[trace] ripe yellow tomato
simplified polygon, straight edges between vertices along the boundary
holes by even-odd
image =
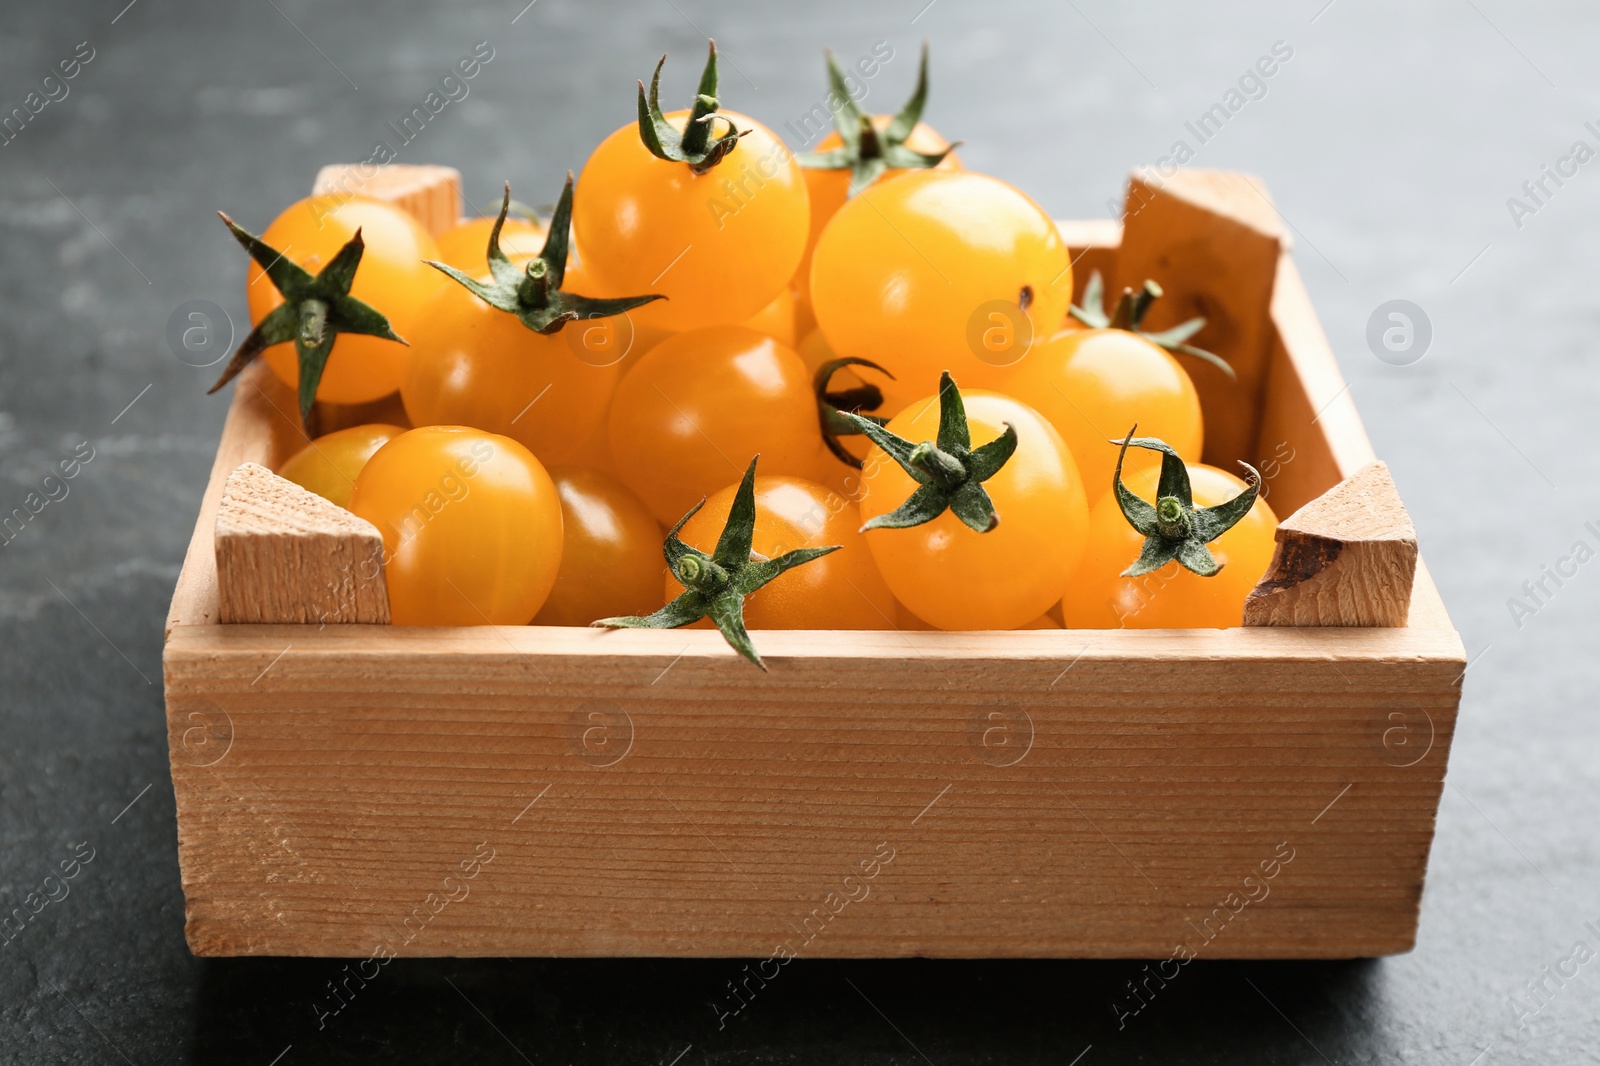
[[[752,552],[769,559],[800,548],[842,545],[839,550],[790,570],[748,596],[744,608],[746,627],[753,629],[893,629],[897,615],[896,603],[858,529],[862,521],[857,507],[823,485],[796,477],[760,476],[754,482],[756,514]],[[715,493],[678,533],[684,542],[708,554],[713,552],[728,517],[738,487],[735,483]],[[667,572],[664,593],[669,600],[683,592],[685,587]]]
[[[1110,441],[1120,439],[1136,423],[1142,436],[1159,437],[1172,446],[1186,462],[1198,462],[1203,445],[1203,420],[1198,395],[1188,374],[1170,353],[1132,332],[1116,329],[1088,329],[1063,332],[1036,346],[1007,373],[998,388],[1035,408],[1053,424],[1073,453],[1085,483],[1091,505],[1110,492],[1119,448]],[[1143,472],[1157,473],[1162,460],[1159,452],[1129,448],[1124,467],[1125,480]]]
[[[809,298],[809,269],[816,243],[822,232],[837,211],[847,202],[852,174],[848,168],[834,169],[802,167],[810,199],[810,227],[805,254],[794,278],[802,296]],[[906,139],[904,146],[912,151],[933,155],[949,149],[949,142],[933,128],[919,121]],[[821,153],[842,147],[842,139],[836,130],[831,132],[818,143],[813,151]],[[964,169],[957,155],[951,151],[934,169],[959,170]],[[895,177],[908,172],[904,169],[891,168],[884,171],[869,188]],[[881,133],[893,119],[893,115],[873,115],[873,127]]]
[[[1125,520],[1114,494],[1107,494],[1092,509],[1087,545],[1081,564],[1065,586],[1063,610],[1067,628],[1229,628],[1241,625],[1244,601],[1266,571],[1272,557],[1277,520],[1267,502],[1260,498],[1238,523],[1207,546],[1222,569],[1212,577],[1203,577],[1182,568],[1176,560],[1151,573],[1129,579],[1119,575],[1139,557],[1144,538]],[[1247,486],[1245,482],[1226,471],[1200,464],[1187,464],[1195,506],[1213,507],[1233,498]],[[1145,500],[1155,501],[1158,470],[1129,474],[1125,465],[1124,482]]]
[[[792,153],[777,136],[759,122],[733,111],[719,111],[714,121],[717,137],[732,123],[749,132],[716,166],[698,175],[689,165],[656,158],[642,143],[637,125],[629,123],[606,138],[588,159],[578,180],[573,213],[574,238],[595,280],[608,291],[631,294],[658,293],[668,297],[634,311],[639,322],[671,331],[742,322],[759,312],[789,284],[805,248],[809,215],[806,184]],[[687,111],[668,113],[667,120],[681,131]]]
[[[563,528],[560,500],[548,473],[531,452],[511,438],[462,427],[432,426],[405,431],[378,450],[363,468],[349,502],[350,511],[376,525],[384,540],[384,571],[394,625],[519,625],[528,623],[543,605],[556,579],[561,560]]]
[[[762,471],[806,477],[816,472],[823,450],[811,379],[798,355],[769,336],[744,326],[719,326],[676,334],[658,343],[629,370],[617,388],[608,417],[611,458],[617,474],[664,524],[676,522],[694,503],[738,479],[754,455],[760,454]]]
[[[561,563],[555,584],[533,623],[541,625],[584,626],[607,616],[648,614],[662,605],[662,576],[666,569],[662,551],[662,529],[643,504],[616,479],[595,469],[561,468],[550,472],[560,498],[564,532]]]
[[[396,333],[409,343],[418,323],[418,310],[447,281],[423,260],[439,258],[437,243],[410,214],[392,205],[368,199],[323,195],[305,198],[283,211],[260,236],[262,240],[314,275],[360,230],[366,247],[349,294],[383,313]],[[374,401],[398,389],[408,360],[405,345],[377,337],[344,334],[335,341],[317,390],[317,399],[332,403],[351,404]],[[253,325],[283,303],[282,296],[254,261],[247,274],[248,307]],[[263,355],[277,377],[292,388],[298,385],[298,363],[294,344],[284,343],[267,348]]]
[[[277,471],[279,475],[342,507],[347,505],[358,475],[370,457],[382,446],[405,431],[403,427],[385,424],[364,424],[329,433],[309,442],[285,461]]]
[[[987,533],[976,533],[948,510],[930,522],[904,529],[874,529],[863,534],[891,591],[904,606],[927,623],[944,630],[1011,629],[1030,622],[1050,608],[1082,555],[1088,522],[1088,509],[1080,476],[1061,438],[1042,416],[1017,400],[998,394],[975,390],[962,392],[974,450],[1001,436],[1006,423],[1014,427],[1019,441],[1014,454],[984,485],[999,516],[999,524]],[[899,508],[918,484],[876,445],[871,446],[863,471],[862,515],[867,521]],[[912,403],[888,423],[887,430],[914,443],[937,439],[940,411],[938,399],[930,395]]]
[[[599,429],[620,373],[626,325],[612,318],[571,322],[554,334],[539,334],[528,328],[514,315],[491,307],[462,286],[451,282],[423,308],[411,338],[411,362],[400,392],[413,425],[466,425],[515,438],[548,465],[582,462],[587,442]],[[586,283],[581,267],[570,266],[564,288],[581,293]]]
[[[467,219],[437,237],[438,260],[465,272],[476,275],[486,271],[487,249],[489,237],[496,219],[492,216]],[[521,262],[537,256],[544,245],[545,233],[541,227],[523,218],[508,217],[501,229],[500,246],[505,255],[514,262]]]
[[[796,318],[795,295],[791,287],[785,286],[768,305],[745,322],[746,326],[768,335],[792,349],[796,343]]]
[[[970,387],[995,387],[1002,367],[1020,359],[1034,339],[1053,333],[1067,311],[1072,291],[1070,253],[1049,216],[1023,193],[998,179],[969,172],[932,169],[908,173],[865,189],[840,208],[817,242],[811,270],[811,304],[820,329],[838,355],[868,358],[887,367],[897,379],[884,385],[891,411],[936,388],[939,372],[946,370]]]

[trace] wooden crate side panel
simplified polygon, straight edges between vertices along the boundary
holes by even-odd
[[[1006,658],[971,650],[997,638],[926,642],[915,654],[889,659],[881,635],[856,650],[827,634],[771,634],[773,675],[759,678],[708,640],[628,642],[623,654],[597,658],[570,630],[502,630],[506,645],[464,656],[456,634],[343,627],[285,652],[285,626],[180,631],[166,657],[169,717],[190,945],[200,954],[370,954],[378,944],[413,955],[769,955],[780,942],[807,956],[1159,956],[1188,941],[1207,957],[1357,956],[1409,948],[1458,693],[1459,657],[1429,632],[1394,631],[1407,648],[1397,656],[1366,634],[1277,658],[1244,630],[1232,663],[1202,652],[1175,634],[1142,634],[1161,650],[1135,667],[1107,639],[1079,652],[1070,634],[1044,634]],[[1262,872],[1284,845],[1295,855],[1269,879]],[[1225,675],[1261,694],[1242,704]],[[1238,909],[1210,939],[1205,919]]]

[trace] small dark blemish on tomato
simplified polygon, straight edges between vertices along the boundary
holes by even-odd
[[[1022,311],[1026,312],[1032,303],[1034,294],[1033,289],[1031,285],[1024,284],[1020,289],[1018,301],[1019,307]]]

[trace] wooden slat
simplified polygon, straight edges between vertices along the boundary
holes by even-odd
[[[391,202],[411,213],[428,231],[436,236],[455,226],[461,217],[460,173],[454,168],[432,165],[389,164],[380,166],[361,164],[334,164],[322,167],[314,183],[313,194],[332,194],[346,196],[359,196]]]

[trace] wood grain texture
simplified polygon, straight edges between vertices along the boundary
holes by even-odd
[[[1160,283],[1165,295],[1155,302],[1146,322],[1149,329],[1163,329],[1198,315],[1207,318],[1207,326],[1190,342],[1226,358],[1238,376],[1236,381],[1199,359],[1179,357],[1195,383],[1206,414],[1204,461],[1224,467],[1249,456],[1257,437],[1257,422],[1262,406],[1271,331],[1268,313],[1280,257],[1290,242],[1263,186],[1254,176],[1237,172],[1182,168],[1168,176],[1148,167],[1135,170],[1128,183],[1122,241],[1117,260],[1116,289],[1140,286],[1147,277]]]
[[[1406,624],[1418,553],[1416,532],[1385,464],[1375,461],[1282,521],[1276,532],[1277,547],[1267,573],[1245,602],[1244,621],[1246,626],[1357,626],[1398,627]]]
[[[228,476],[217,511],[214,538],[220,623],[229,624],[252,623],[316,624],[389,624],[390,612],[383,570],[384,550],[381,534],[371,523],[253,462],[244,462]]]
[[[1462,670],[1459,641],[1438,629],[1214,632],[762,633],[772,674],[756,676],[712,634],[518,628],[463,630],[228,626],[179,629],[166,661],[189,941],[198,954],[370,954],[380,942],[400,955],[766,955],[787,939],[805,956],[1152,956],[1169,954],[1285,842],[1297,857],[1202,953],[1209,957],[1356,956],[1409,948]],[[897,854],[861,898],[802,946],[806,919],[834,893],[860,895],[861,863],[882,843]],[[482,843],[496,854],[469,891],[413,932],[405,920],[462,885],[458,868]]]
[[[1220,631],[764,632],[758,637],[772,673],[752,672],[714,632],[217,624],[211,526],[203,513],[175,597],[164,663],[188,943],[197,954],[424,955],[770,956],[778,948],[804,956],[1168,956],[1181,942],[1202,957],[1347,958],[1410,948],[1466,656],[1425,566],[1417,560],[1408,623],[1396,628],[1242,628]],[[1247,426],[1250,446],[1282,449],[1266,486],[1280,515],[1311,501],[1372,460],[1369,444],[1287,253],[1259,297],[1263,359],[1258,409],[1237,392],[1209,397],[1208,419]],[[276,380],[252,367],[237,388],[205,506],[239,462],[279,463],[298,442]],[[1073,254],[1120,271],[1114,223],[1061,224]],[[1262,868],[1290,848],[1257,902]]]
[[[349,197],[360,196],[393,203],[412,214],[431,233],[435,236],[455,226],[461,218],[460,174],[454,167],[432,165],[386,164],[331,164],[320,169],[315,180],[313,194],[333,194]]]

